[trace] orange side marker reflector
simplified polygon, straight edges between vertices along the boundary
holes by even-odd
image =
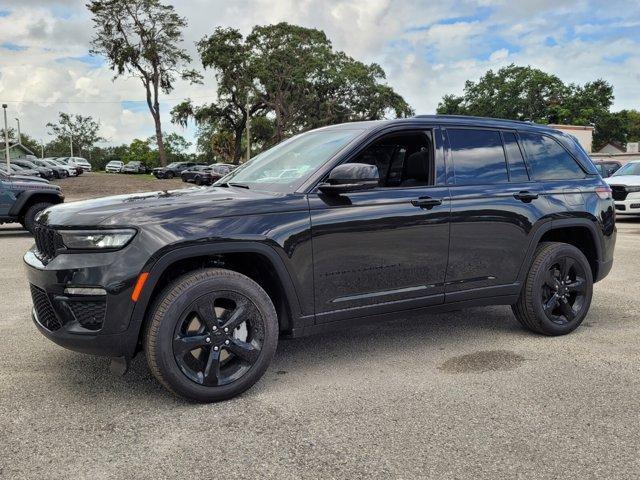
[[[136,282],[135,287],[132,293],[131,298],[133,302],[137,302],[138,299],[141,293],[143,287],[148,277],[148,272],[142,272],[139,276]]]

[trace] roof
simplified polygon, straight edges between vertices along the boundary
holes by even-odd
[[[9,147],[10,149],[19,147],[20,148],[26,153],[31,155],[35,154],[32,151],[22,144],[20,144],[13,142],[9,141]],[[1,142],[0,143],[0,150],[4,152],[5,146],[5,142],[3,141]]]

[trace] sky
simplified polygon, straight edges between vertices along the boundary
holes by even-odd
[[[193,67],[201,69],[194,43],[220,26],[235,27],[245,34],[255,25],[284,21],[324,30],[336,48],[363,62],[380,64],[387,73],[387,82],[410,103],[418,114],[434,113],[440,99],[446,93],[461,94],[466,80],[477,80],[484,72],[511,64],[529,65],[557,75],[565,82],[585,83],[601,77],[613,84],[615,96],[613,110],[640,108],[640,2],[636,0],[475,0],[183,0],[170,2],[189,23],[184,35],[184,46],[194,58]],[[146,138],[153,134],[153,121],[144,101],[144,89],[137,78],[119,78],[115,80],[103,58],[89,55],[93,26],[84,1],[66,0],[0,0],[0,103],[7,103],[10,125],[15,126],[15,117],[20,118],[22,130],[37,139],[49,141],[46,122],[55,121],[60,111],[89,115],[100,121],[104,144],[128,143],[135,138]],[[215,100],[215,83],[212,72],[203,71],[206,80],[201,86],[178,81],[175,90],[161,99],[163,131],[180,133],[193,142],[194,127],[183,128],[169,123],[169,110],[186,97],[199,104]]]

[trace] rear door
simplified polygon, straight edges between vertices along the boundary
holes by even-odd
[[[451,237],[446,282],[446,301],[458,301],[483,296],[508,295],[517,290],[514,284],[528,247],[530,232],[537,219],[542,217],[547,209],[547,205],[535,183],[531,182],[515,131],[481,128],[449,127],[445,131],[449,172],[448,181],[451,193]]]

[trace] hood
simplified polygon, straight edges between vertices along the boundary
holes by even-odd
[[[609,185],[638,186],[640,186],[640,175],[621,175],[609,177],[604,179]]]
[[[30,176],[16,175],[12,175],[11,180],[15,186],[25,186],[25,188],[31,188],[33,183],[49,184],[49,181],[38,176]],[[52,185],[47,187],[47,188],[51,189],[55,187],[56,189],[60,190],[60,187]]]
[[[180,190],[152,192],[113,196],[62,204],[49,208],[45,214],[40,216],[39,221],[54,226],[142,226],[146,223],[180,222],[181,219],[208,219],[213,217],[245,215],[296,210],[307,208],[305,196],[253,191],[235,187],[196,187]]]

